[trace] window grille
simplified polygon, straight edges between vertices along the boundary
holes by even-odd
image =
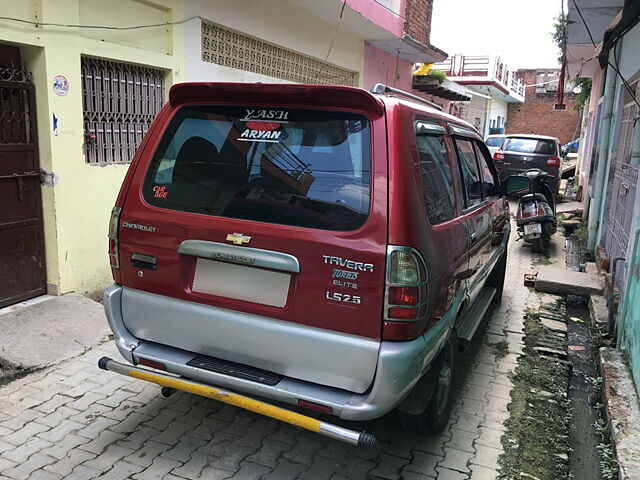
[[[346,69],[327,64],[322,61],[252,37],[203,21],[202,26],[202,57],[203,61],[299,83],[316,84],[338,84],[354,86],[357,82],[356,72]]]
[[[121,62],[85,57],[81,58],[81,70],[83,93],[83,108],[85,141],[84,148],[86,162],[90,164],[123,163],[130,162],[137,148],[155,116],[160,110],[163,104],[164,74],[163,70]]]

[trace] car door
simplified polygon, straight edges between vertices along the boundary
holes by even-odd
[[[482,177],[476,156],[473,137],[455,135],[454,139],[460,172],[463,194],[464,207],[463,212],[463,219],[467,226],[469,255],[468,289],[470,301],[473,302],[484,284],[484,277],[485,273],[483,267],[488,263],[491,246],[491,204],[485,198],[482,183]]]

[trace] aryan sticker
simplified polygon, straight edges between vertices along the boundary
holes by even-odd
[[[240,141],[252,141],[277,143],[283,131],[267,130],[261,130],[246,128],[242,133],[238,139]]]

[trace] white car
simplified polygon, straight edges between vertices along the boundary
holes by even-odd
[[[507,135],[501,134],[489,135],[485,138],[485,142],[492,156],[495,152],[499,150],[503,143]]]

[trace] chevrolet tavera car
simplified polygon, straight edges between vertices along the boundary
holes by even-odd
[[[500,194],[498,175],[483,139],[470,124],[447,114],[416,97],[380,84],[370,91],[342,86],[218,83],[191,83],[172,86],[168,101],[147,132],[132,161],[112,212],[109,237],[109,257],[115,283],[105,291],[104,305],[118,349],[128,363],[200,385],[216,387],[280,405],[310,409],[350,420],[371,420],[396,409],[402,425],[420,433],[443,431],[449,415],[457,352],[468,345],[491,302],[499,301],[502,294],[510,225],[507,200]]]

